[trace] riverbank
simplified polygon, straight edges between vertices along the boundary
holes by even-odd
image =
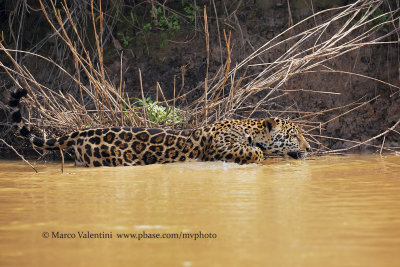
[[[398,7],[388,7],[386,2],[359,1],[347,6],[326,6],[316,5],[314,10],[298,7],[295,0],[290,7],[276,2],[266,6],[259,2],[243,4],[235,0],[229,7],[222,1],[215,1],[216,6],[206,4],[205,17],[202,3],[197,3],[198,8],[187,3],[180,7],[172,0],[173,6],[152,5],[148,4],[116,9],[106,3],[101,17],[97,6],[91,14],[89,5],[79,11],[80,16],[68,18],[67,14],[77,6],[72,5],[59,14],[59,19],[66,22],[66,32],[58,35],[51,31],[50,22],[57,28],[61,27],[50,7],[45,8],[48,20],[39,7],[24,19],[27,23],[35,18],[42,24],[42,36],[26,33],[16,57],[11,50],[14,44],[11,37],[4,40],[0,61],[16,72],[21,86],[29,86],[29,97],[24,103],[26,121],[37,135],[56,136],[81,128],[114,125],[192,128],[224,119],[274,116],[291,118],[302,125],[315,151],[325,152],[353,148],[351,152],[388,152],[400,150],[399,126],[393,127],[400,119],[400,92],[397,25]],[[21,151],[31,146],[12,135],[4,101],[2,106],[0,136]],[[3,72],[4,84],[1,91],[2,100],[7,100],[7,94],[16,86],[10,76]],[[174,28],[157,24],[163,18],[177,23]],[[32,44],[33,40],[45,40],[41,49]],[[74,25],[80,27],[78,36],[72,31]],[[94,13],[95,27],[88,22]],[[48,57],[55,62],[47,61],[37,55]],[[149,22],[152,29],[142,29]],[[79,46],[80,35],[85,46]],[[85,25],[80,20],[87,14]],[[136,20],[130,24],[131,13]],[[33,51],[36,56],[21,51]],[[99,33],[102,26],[104,34]]]

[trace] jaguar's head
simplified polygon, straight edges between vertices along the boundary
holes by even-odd
[[[257,146],[261,148],[265,155],[276,154],[280,154],[287,155],[295,159],[304,158],[310,150],[311,148],[309,144],[303,136],[301,128],[296,124],[290,121],[285,119],[275,118],[269,118],[264,120],[265,131],[268,131],[268,140],[264,142],[255,142]]]

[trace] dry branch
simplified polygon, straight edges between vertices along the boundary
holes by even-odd
[[[13,150],[25,163],[27,163],[37,174],[38,172],[35,167],[28,162],[21,154],[19,154],[15,148],[7,143],[5,140],[0,138],[0,142],[1,140],[5,145]]]

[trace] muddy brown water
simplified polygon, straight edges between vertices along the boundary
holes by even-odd
[[[68,163],[64,174],[60,174],[60,165],[55,163],[47,164],[37,163],[38,175],[20,161],[0,161],[0,266],[251,266],[400,266],[400,156],[355,155],[350,156],[329,156],[296,161],[274,160],[265,165],[240,165],[217,162],[211,163],[197,162],[131,167],[107,168],[77,168]]]

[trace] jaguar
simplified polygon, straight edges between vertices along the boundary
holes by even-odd
[[[274,118],[239,120],[228,120],[189,130],[177,130],[153,128],[131,127],[114,127],[92,128],[78,130],[57,138],[42,138],[33,134],[23,122],[20,105],[20,99],[26,96],[27,90],[19,89],[11,94],[9,103],[13,125],[17,130],[18,135],[29,139],[34,148],[45,150],[60,150],[73,147],[76,162],[88,167],[144,165],[159,163],[166,163],[191,160],[235,162],[240,164],[253,163],[260,163],[272,154],[285,155],[297,159],[305,157],[310,149],[310,145],[304,137],[301,128],[296,124],[286,119]]]

